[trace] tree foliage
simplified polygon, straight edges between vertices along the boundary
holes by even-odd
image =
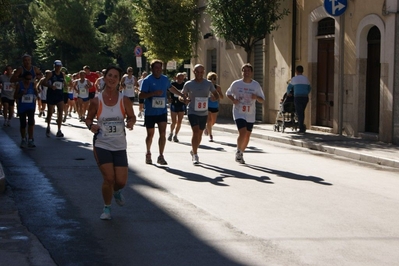
[[[106,9],[107,20],[104,29],[107,34],[107,47],[116,57],[120,66],[124,69],[130,66],[135,66],[135,60],[134,49],[139,43],[139,38],[135,30],[136,23],[134,17],[132,1],[130,0],[120,0],[115,3],[109,0],[107,0],[106,6],[105,11]]]
[[[191,57],[193,44],[197,41],[198,36],[195,25],[198,14],[197,5],[195,0],[142,0],[135,3],[137,15],[136,16],[136,28],[141,40],[141,44],[148,50],[144,53],[149,59],[153,59],[157,58],[165,62],[172,60],[181,61]]]
[[[254,0],[250,1],[244,0],[208,0],[206,11],[211,17],[213,29],[216,34],[224,39],[244,48],[247,53],[247,60],[250,61],[252,51],[256,42],[265,38],[267,34],[279,28],[277,22],[285,17],[290,12],[286,9],[281,9],[281,0]]]
[[[0,0],[0,22],[6,21],[10,19],[11,17],[11,5],[10,0]]]
[[[34,43],[35,36],[34,31],[34,26],[32,23],[32,19],[28,9],[28,4],[26,1],[16,0],[6,0],[4,3],[9,5],[1,9],[1,13],[7,13],[10,15],[5,17],[0,21],[0,62],[4,65],[8,64],[15,65],[21,63],[21,56],[25,53],[32,54],[35,48]]]

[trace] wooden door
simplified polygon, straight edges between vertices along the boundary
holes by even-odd
[[[318,126],[332,127],[333,125],[334,92],[334,39],[330,39],[326,40],[324,39],[318,41],[318,55],[317,88],[317,105],[316,122]]]

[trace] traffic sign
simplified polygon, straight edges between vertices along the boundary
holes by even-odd
[[[347,7],[347,0],[324,0],[324,7],[327,13],[331,15],[332,16],[339,16],[343,14],[346,11]]]
[[[137,68],[141,68],[142,66],[142,57],[140,56],[136,56],[136,66]]]
[[[134,53],[136,57],[141,57],[143,53],[142,48],[140,46],[136,46],[134,50]]]

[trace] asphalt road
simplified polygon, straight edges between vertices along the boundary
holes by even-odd
[[[399,171],[362,164],[320,153],[253,138],[245,155],[246,165],[238,165],[234,160],[236,134],[215,132],[213,144],[204,138],[199,151],[201,165],[193,166],[189,155],[191,132],[187,125],[183,125],[179,143],[168,142],[165,151],[168,167],[145,164],[145,130],[140,119],[132,132],[128,131],[129,180],[124,192],[127,204],[122,208],[113,203],[111,221],[99,220],[102,208],[101,187],[102,179],[93,157],[91,143],[92,134],[76,118],[68,119],[62,130],[66,137],[59,139],[54,136],[56,127],[53,123],[51,138],[46,138],[44,120],[38,117],[35,135],[36,149],[22,150],[18,147],[20,139],[16,119],[12,128],[3,129],[11,140],[1,146],[7,153],[2,158],[23,223],[36,235],[58,265],[379,265],[399,265],[399,192]],[[153,162],[158,155],[156,133],[152,148]]]

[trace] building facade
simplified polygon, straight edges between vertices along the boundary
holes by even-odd
[[[399,43],[398,39],[399,21],[399,0],[347,0],[346,12],[339,16],[333,16],[327,13],[324,7],[324,0],[282,0],[282,6],[290,10],[290,14],[278,23],[281,27],[255,46],[251,63],[254,67],[254,78],[262,85],[267,100],[257,107],[257,120],[262,123],[274,123],[279,107],[279,103],[294,72],[295,66],[300,65],[304,66],[305,74],[311,82],[312,89],[305,119],[307,127],[349,136],[376,139],[384,142],[399,144]],[[241,77],[240,66],[246,62],[246,53],[243,49],[214,35],[212,31],[212,24],[206,12],[206,0],[199,0],[202,14],[198,22],[201,38],[194,50],[196,57],[191,60],[192,65],[199,63],[203,64],[207,71],[215,71],[218,75],[218,81],[225,92],[233,81]],[[231,117],[231,103],[225,98],[221,103],[220,116]]]

